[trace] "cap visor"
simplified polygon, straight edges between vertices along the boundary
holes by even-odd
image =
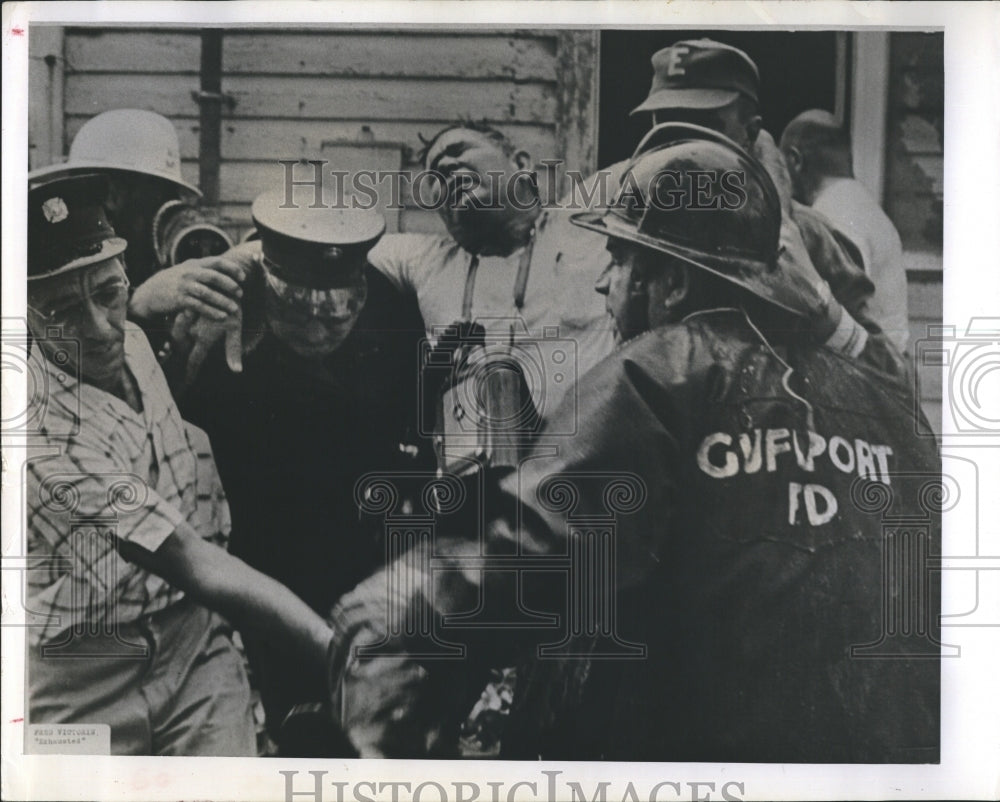
[[[135,173],[152,176],[161,179],[178,187],[198,198],[202,198],[202,192],[196,186],[155,171],[111,165],[101,162],[80,161],[71,163],[60,163],[37,169],[28,174],[29,186],[39,186],[61,177],[78,173],[109,172]]]
[[[718,108],[728,105],[739,96],[739,92],[726,89],[698,88],[696,89],[665,89],[654,92],[639,106],[634,109],[630,114],[677,108],[704,110]]]
[[[103,241],[101,250],[93,254],[75,259],[53,271],[41,274],[28,276],[29,280],[49,278],[60,275],[88,266],[108,260],[123,253],[127,247],[127,241],[121,238],[117,237]]]

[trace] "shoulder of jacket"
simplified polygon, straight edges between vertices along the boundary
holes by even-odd
[[[639,335],[623,345],[615,352],[623,364],[630,363],[647,367],[658,374],[676,381],[694,376],[719,362],[720,351],[736,354],[751,346],[747,328],[741,312],[735,309],[717,309],[693,313],[680,321],[653,329]]]

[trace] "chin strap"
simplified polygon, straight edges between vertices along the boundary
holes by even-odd
[[[814,431],[814,411],[812,405],[803,397],[794,391],[790,385],[790,380],[794,370],[774,349],[761,331],[753,322],[745,310],[741,308],[742,313],[747,323],[774,357],[785,367],[781,382],[783,388],[787,394],[801,403],[806,408],[807,427],[808,431]]]
[[[806,411],[807,427],[809,431],[814,431],[814,411],[810,402],[793,390],[790,385],[791,377],[795,370],[776,352],[760,329],[755,325],[743,307],[721,307],[693,312],[685,316],[684,321],[699,315],[710,314],[720,312],[738,312],[743,316],[749,326],[772,355],[785,369],[781,381],[782,387],[788,395],[803,405]]]

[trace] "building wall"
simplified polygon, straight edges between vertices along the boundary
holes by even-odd
[[[917,343],[933,334],[942,323],[943,297],[942,281],[939,276],[924,280],[924,276],[916,277],[911,276],[908,281],[908,309],[910,328],[910,355],[917,355]],[[922,408],[935,432],[940,433],[941,429],[942,399],[942,369],[938,364],[921,365],[917,372],[919,380],[918,390]]]
[[[283,182],[284,170],[277,159],[327,159],[330,169],[396,169],[412,166],[424,138],[460,116],[490,121],[537,158],[565,158],[567,167],[588,171],[596,168],[597,96],[597,36],[590,32],[413,30],[388,36],[372,31],[256,31],[224,32],[222,50],[222,92],[233,100],[222,111],[220,193],[222,221],[237,237],[250,227],[249,204],[256,194]],[[84,121],[104,110],[129,107],[153,110],[170,118],[179,132],[185,178],[198,184],[200,32],[194,29],[31,28],[30,81],[32,95],[29,162],[33,169],[61,158]],[[885,164],[884,203],[903,237],[908,267],[911,346],[942,319],[940,206],[943,201],[943,35],[894,32],[882,38],[888,75],[884,83],[885,136],[874,144]],[[421,209],[404,193],[402,211],[387,212],[390,230],[417,231],[440,230],[436,214]],[[934,427],[940,426],[940,382],[923,381],[920,398]]]
[[[944,94],[944,36],[939,33],[892,33],[889,37],[889,75],[886,123],[884,207],[899,231],[903,246],[909,289],[910,352],[916,354],[915,344],[941,325],[943,310]],[[940,433],[942,388],[940,367],[920,366],[920,398],[931,425]]]
[[[895,33],[890,36],[889,84],[886,139],[886,176],[884,194],[884,206],[900,233],[904,249],[909,255],[910,269],[939,269],[943,245],[944,139],[943,33]]]
[[[365,30],[333,31],[225,31],[222,48],[222,92],[232,100],[223,107],[220,178],[220,208],[225,222],[236,231],[250,226],[249,203],[262,190],[282,185],[284,171],[277,159],[327,159],[330,169],[397,169],[411,165],[425,138],[459,117],[489,121],[537,158],[564,157],[582,169],[593,169],[592,156],[579,143],[593,131],[581,130],[577,112],[597,103],[594,93],[580,92],[587,72],[575,69],[581,37],[553,31],[446,32],[416,30],[390,36]],[[156,111],[171,119],[180,135],[184,177],[198,183],[200,39],[198,30],[67,28],[64,35],[64,142],[66,147],[85,120],[106,109],[131,107]],[[436,230],[441,226],[435,213],[419,209],[404,192],[402,212],[389,213],[391,230]],[[311,176],[311,169],[297,170],[296,177]]]

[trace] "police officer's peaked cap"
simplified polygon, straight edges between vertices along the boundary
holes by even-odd
[[[61,274],[107,260],[124,252],[128,243],[116,235],[106,216],[103,205],[107,192],[107,178],[94,174],[79,174],[70,176],[55,176],[48,181],[33,180],[29,174],[28,209],[28,280]]]
[[[796,315],[807,315],[817,290],[778,266],[778,257],[782,211],[776,187],[760,163],[724,135],[702,127],[679,123],[668,123],[653,128],[640,145],[626,171],[619,194],[606,211],[572,215],[573,224],[666,253],[690,265],[711,272]]]
[[[290,284],[318,289],[341,286],[355,273],[357,264],[377,242],[385,231],[385,221],[382,215],[372,210],[349,208],[311,208],[294,199],[290,203],[283,189],[264,193],[256,198],[252,206],[252,214],[269,268]]]

